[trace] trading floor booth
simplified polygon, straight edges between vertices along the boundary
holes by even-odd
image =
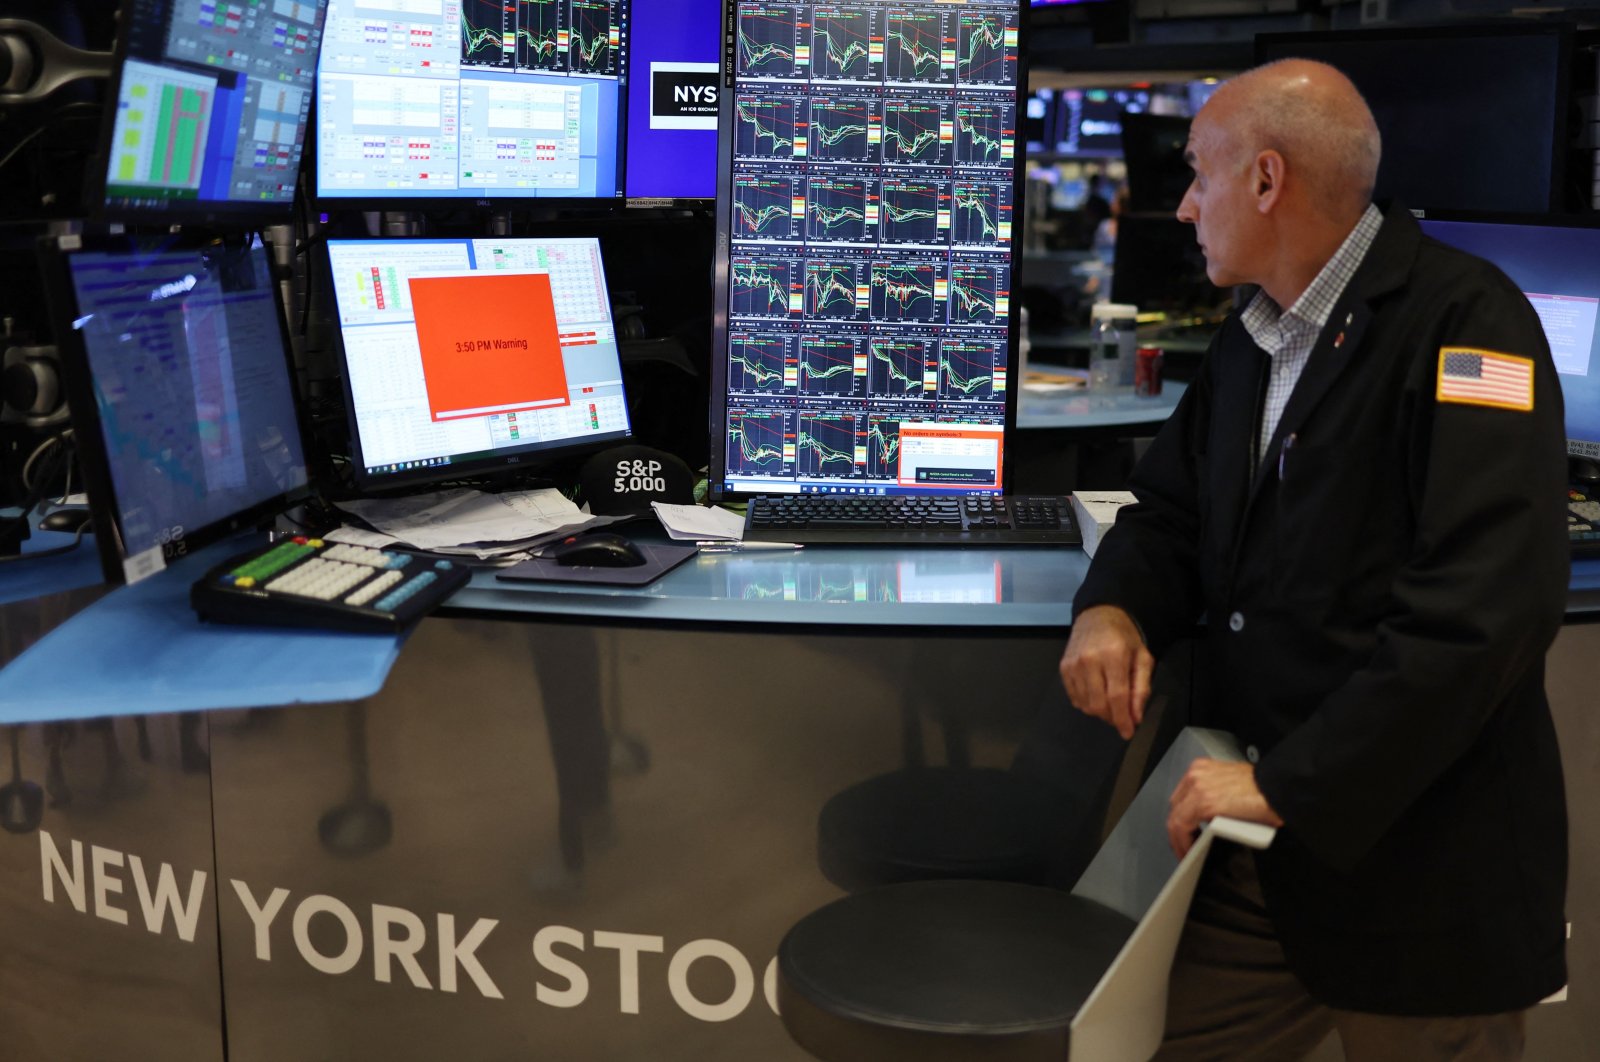
[[[289,605],[259,583],[331,544],[294,521],[331,517],[337,505],[476,486],[574,486],[578,463],[621,443],[677,448],[715,500],[969,497],[1004,508],[1008,487],[1054,494],[1086,485],[1069,456],[1155,432],[1186,393],[1182,377],[1155,393],[1024,390],[1019,353],[1028,22],[1020,0],[840,4],[275,0],[272,5],[126,0],[114,53],[40,52],[105,89],[47,111],[33,148],[0,157],[44,184],[59,128],[95,116],[84,209],[59,219],[0,179],[0,219],[45,212],[23,241],[0,226],[6,406],[0,414],[0,885],[0,1059],[262,1061],[453,1059],[802,1060],[776,1015],[775,948],[796,920],[846,892],[904,878],[982,876],[1068,888],[1192,706],[1195,661],[1182,645],[1159,664],[1148,720],[1130,744],[1068,703],[1057,670],[1088,555],[975,529],[954,544],[718,543],[641,585],[506,580],[476,557],[345,546],[385,581],[364,598],[316,583]],[[1568,1062],[1600,1045],[1600,728],[1589,709],[1600,619],[1600,560],[1579,560],[1548,673],[1571,805],[1570,986],[1533,1013],[1528,1058]],[[11,386],[19,372],[67,395],[20,409]],[[647,546],[667,546],[663,530],[641,520],[618,525]],[[1076,350],[1082,336],[1040,329],[1040,345]],[[86,510],[52,500],[87,489]]]
[[[1072,551],[835,551],[776,556],[703,555],[648,590],[511,592],[477,582],[406,638],[275,633],[232,648],[181,616],[163,582],[184,583],[183,566],[68,615],[100,590],[50,595],[0,611],[8,653],[67,619],[0,673],[10,765],[0,866],[7,946],[0,954],[0,1000],[8,1046],[22,1058],[523,1058],[800,1059],[772,1011],[774,947],[794,920],[908,855],[890,843],[851,849],[820,821],[830,801],[866,781],[921,771],[1002,775],[1043,795],[1028,821],[969,822],[947,806],[926,809],[947,840],[915,856],[982,859],[1044,882],[1070,882],[1097,844],[1109,808],[1125,798],[1157,730],[1181,719],[1190,682],[1182,652],[1162,664],[1151,721],[1125,758],[1121,740],[1067,705],[1054,672],[1085,558]],[[1535,1011],[1528,1058],[1577,1059],[1594,1040],[1595,888],[1600,856],[1589,828],[1600,778],[1585,751],[1597,736],[1587,694],[1600,576],[1587,561],[1575,573],[1569,620],[1551,656],[1549,684],[1563,746],[1573,820],[1569,997]],[[98,613],[149,629],[128,639],[147,667],[98,642]],[[165,670],[162,644],[204,662],[185,675]]]

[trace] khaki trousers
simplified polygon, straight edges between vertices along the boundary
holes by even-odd
[[[1181,939],[1170,982],[1166,1038],[1155,1062],[1294,1062],[1314,1049],[1336,1027],[1350,1062],[1514,1062],[1522,1057],[1526,1012],[1466,1017],[1401,1017],[1336,1010],[1315,1002],[1289,969],[1266,912],[1250,849],[1220,842],[1210,853]]]

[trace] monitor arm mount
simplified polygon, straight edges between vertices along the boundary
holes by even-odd
[[[66,84],[80,79],[109,77],[113,67],[113,53],[87,51],[68,45],[35,23],[22,19],[0,18],[0,105],[34,103],[42,100]]]

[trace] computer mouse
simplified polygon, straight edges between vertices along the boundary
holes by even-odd
[[[566,537],[544,549],[541,555],[563,566],[607,567],[632,567],[644,564],[647,559],[635,544],[618,534],[607,532],[591,532]]]
[[[41,518],[38,525],[40,530],[72,534],[83,528],[88,531],[87,525],[90,520],[90,510],[79,507],[67,507],[54,510]]]

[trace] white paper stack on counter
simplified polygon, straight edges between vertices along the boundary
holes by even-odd
[[[652,502],[652,509],[671,539],[678,541],[693,541],[698,543],[717,542],[737,543],[741,540],[745,521],[743,516],[720,507]]]
[[[554,488],[494,494],[464,488],[390,499],[358,499],[334,503],[342,510],[360,519],[373,530],[345,526],[325,536],[331,540],[379,549],[399,545],[442,554],[473,558],[486,562],[510,562],[525,559],[538,548],[577,529],[598,527],[622,518],[587,514]]]

